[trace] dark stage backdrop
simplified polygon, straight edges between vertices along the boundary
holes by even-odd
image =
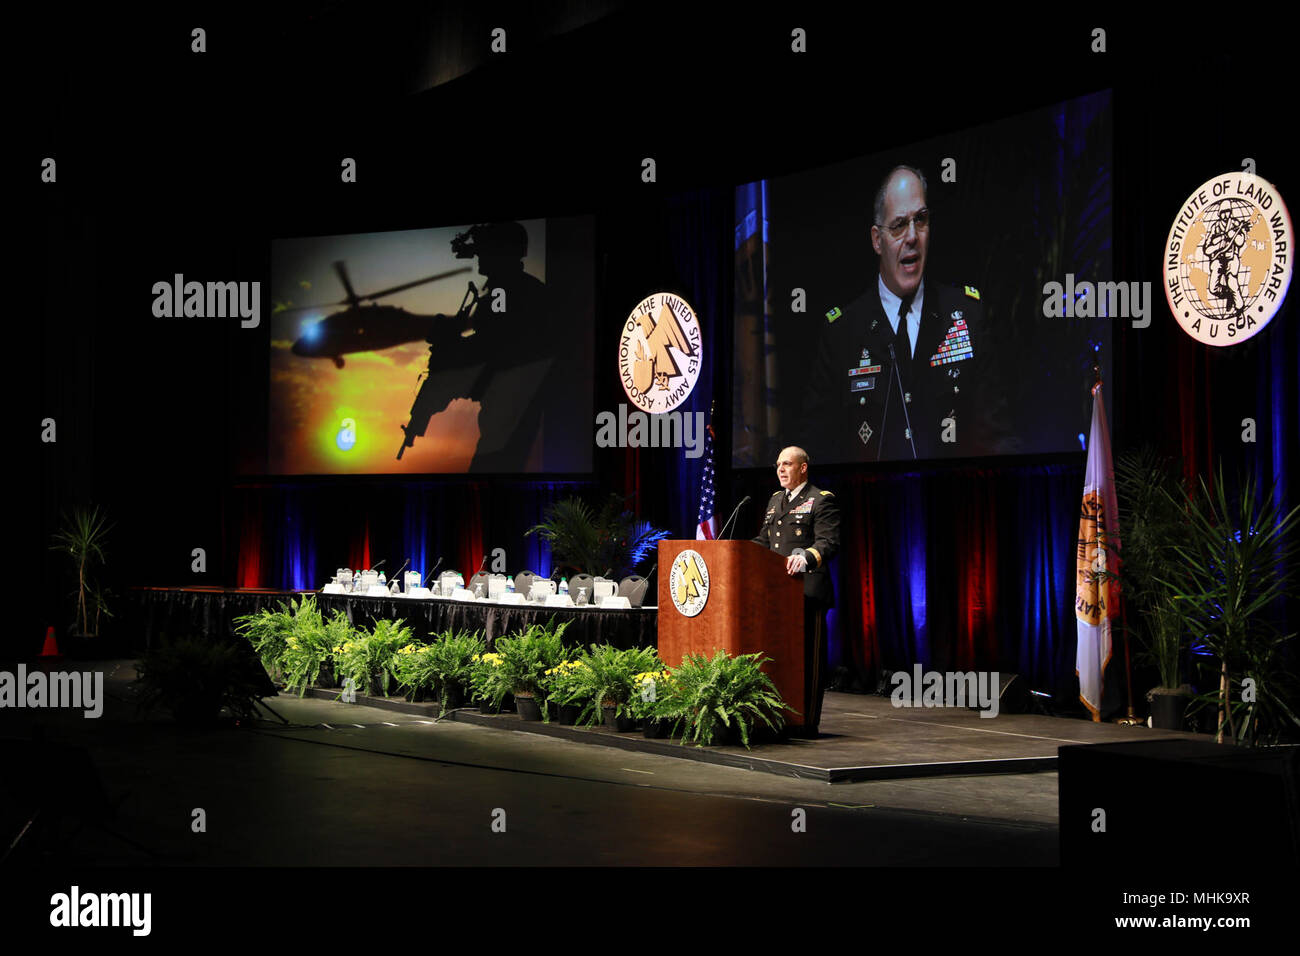
[[[338,566],[444,557],[464,571],[504,546],[511,569],[548,570],[549,557],[521,537],[547,503],[575,488],[626,495],[630,508],[676,535],[693,536],[703,461],[656,449],[597,448],[591,475],[530,480],[250,481],[239,477],[249,448],[265,448],[266,343],[229,322],[154,320],[148,315],[153,282],[181,272],[195,277],[269,280],[269,239],[276,236],[426,228],[443,223],[596,214],[594,409],[613,410],[624,400],[615,369],[618,325],[649,291],[680,291],[701,315],[709,358],[686,411],[719,401],[716,507],[721,521],[747,492],[758,497],[776,486],[769,470],[729,469],[734,186],[881,151],[1068,98],[1113,89],[1114,277],[1155,282],[1163,241],[1184,198],[1207,177],[1241,167],[1244,154],[1295,208],[1300,201],[1286,124],[1257,124],[1247,154],[1239,142],[1184,138],[1171,127],[1186,112],[1152,82],[1152,50],[1170,60],[1189,47],[1160,36],[1130,37],[1127,53],[1092,58],[1030,42],[980,53],[988,75],[931,94],[925,110],[883,99],[875,123],[844,122],[836,94],[858,82],[859,50],[844,50],[807,74],[802,64],[763,71],[786,47],[737,54],[755,78],[754,96],[696,96],[697,72],[608,111],[603,96],[566,116],[537,110],[518,90],[547,83],[559,102],[592,84],[592,58],[608,50],[610,78],[624,76],[627,45],[605,43],[507,64],[400,105],[379,108],[367,127],[406,133],[361,154],[362,184],[339,185],[337,157],[352,150],[346,129],[323,138],[285,127],[285,111],[261,88],[266,77],[211,58],[212,70],[173,90],[183,121],[204,109],[225,117],[243,107],[251,118],[241,142],[272,142],[265,165],[215,147],[159,165],[104,143],[192,141],[158,132],[170,112],[152,98],[132,113],[136,93],[164,96],[142,65],[110,104],[69,98],[40,115],[60,156],[59,188],[39,191],[39,216],[28,249],[36,282],[42,381],[25,395],[24,420],[60,422],[58,444],[41,447],[32,499],[39,503],[40,533],[32,548],[43,622],[66,627],[66,596],[75,582],[65,560],[47,549],[61,510],[88,501],[105,505],[115,520],[108,584],[317,586]],[[1013,669],[1068,702],[1075,698],[1071,585],[1083,453],[935,467],[814,468],[814,481],[838,493],[845,511],[831,662],[869,689],[881,669],[912,665]],[[1158,298],[1153,326],[1142,331],[1117,322],[1111,368],[1105,369],[1116,453],[1148,443],[1182,458],[1187,476],[1203,476],[1220,457],[1228,473],[1255,465],[1290,507],[1297,505],[1300,339],[1293,296],[1268,328],[1243,345],[1211,350],[1180,332]],[[501,107],[501,142],[494,148],[451,152],[449,131],[480,122],[484,103]],[[90,51],[78,91],[148,58]],[[639,180],[646,129],[677,127],[682,134],[656,140],[661,180]],[[1237,92],[1208,90],[1196,101],[1196,116],[1235,115]],[[937,36],[927,51],[937,62],[966,62],[970,38]],[[2,637],[24,656],[39,648],[39,626]],[[771,102],[804,104],[797,127],[772,115]],[[362,115],[373,104],[327,99],[332,115]],[[431,162],[456,186],[435,191],[422,184]],[[719,63],[708,89],[728,89],[735,62]],[[741,512],[737,535],[753,535],[757,507]],[[1246,51],[1226,53],[1225,73],[1248,67]],[[1258,442],[1241,441],[1243,418],[1258,423]],[[206,571],[192,570],[195,547],[206,549]],[[692,62],[714,64],[708,44]]]

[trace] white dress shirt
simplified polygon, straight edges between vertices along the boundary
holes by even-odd
[[[909,340],[912,356],[914,357],[917,340],[919,336],[919,326],[921,318],[925,283],[921,282],[913,298],[907,315]],[[893,330],[896,335],[899,318],[898,313],[902,300],[885,286],[883,276],[878,278],[878,285],[882,306]]]
[[[787,492],[787,501],[793,501],[796,496],[800,493],[807,483],[806,479],[805,481],[795,488]]]

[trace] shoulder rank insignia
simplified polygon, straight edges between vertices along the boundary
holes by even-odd
[[[823,496],[832,496],[833,494],[832,492],[824,490],[823,490],[819,493]]]
[[[842,316],[842,310],[838,307],[834,307],[826,313],[826,318],[828,323],[832,323]]]
[[[980,293],[975,287],[968,285],[964,287],[966,295],[977,300],[980,300]]]

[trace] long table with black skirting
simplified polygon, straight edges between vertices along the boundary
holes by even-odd
[[[128,621],[123,621],[133,642],[143,640],[145,649],[165,638],[192,636],[226,639],[235,637],[235,618],[295,601],[301,594],[315,594],[322,613],[328,615],[341,609],[355,626],[370,626],[378,619],[403,620],[422,642],[451,628],[482,631],[489,642],[539,623],[572,621],[563,637],[567,645],[609,644],[622,648],[657,645],[657,609],[652,607],[618,609],[545,607],[533,604],[509,605],[486,601],[461,601],[438,597],[426,599],[252,589],[189,588],[138,588],[132,589]]]

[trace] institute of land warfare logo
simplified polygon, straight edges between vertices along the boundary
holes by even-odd
[[[626,394],[639,409],[650,414],[661,414],[675,409],[689,397],[698,379],[703,362],[701,328],[695,312],[684,299],[669,293],[655,293],[643,300],[627,318],[619,340],[619,373]]]
[[[706,606],[709,590],[709,574],[704,559],[697,551],[686,549],[679,553],[672,565],[669,579],[670,593],[674,605],[681,614],[688,617],[697,616]]]
[[[1231,172],[1207,181],[1188,198],[1170,230],[1163,262],[1166,298],[1177,321],[1188,334],[1206,345],[1225,346],[1245,341],[1263,329],[1279,309],[1286,295],[1292,273],[1293,231],[1288,211],[1277,189],[1260,177],[1246,172]]]

